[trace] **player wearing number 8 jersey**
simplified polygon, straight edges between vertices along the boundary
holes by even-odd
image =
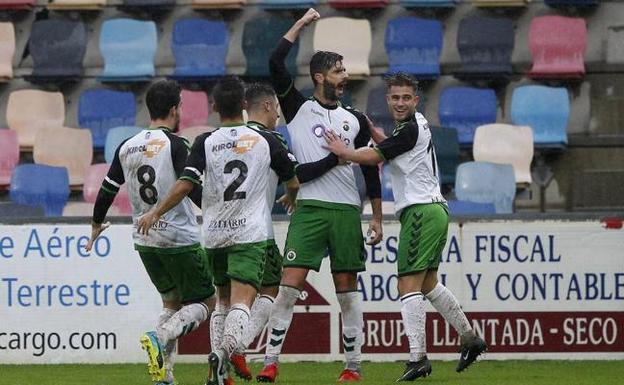
[[[150,375],[159,384],[173,384],[173,362],[177,338],[194,330],[207,318],[214,306],[214,288],[207,258],[201,245],[197,222],[189,198],[185,198],[157,222],[148,235],[133,232],[135,246],[151,280],[162,296],[163,306],[155,332],[148,332],[141,339],[141,343],[148,353]],[[121,185],[125,183],[128,187],[135,223],[139,216],[145,213],[161,200],[182,174],[189,150],[188,141],[172,133],[177,131],[181,112],[180,88],[175,81],[156,82],[148,91],[146,101],[151,117],[151,126],[123,142],[117,149],[109,171],[103,183],[94,207],[92,237],[87,248],[90,249],[93,241],[106,227],[102,223],[111,204]],[[200,204],[201,191],[199,187],[190,193],[196,204]]]

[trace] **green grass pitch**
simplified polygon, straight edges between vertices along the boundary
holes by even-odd
[[[464,373],[459,374],[454,372],[455,362],[433,361],[433,375],[425,379],[418,379],[415,383],[434,385],[451,384],[474,385],[624,385],[624,361],[486,361],[478,362]],[[119,365],[0,365],[0,373],[4,383],[14,385],[151,385],[146,372],[146,365],[134,364],[121,364]],[[342,363],[322,363],[304,362],[281,364],[277,385],[315,385],[336,384],[336,379],[342,368]],[[403,371],[403,363],[368,363],[363,363],[364,379],[360,384],[392,384]],[[175,372],[178,385],[203,385],[205,380],[206,365],[198,364],[177,364]],[[253,363],[252,368],[255,375],[260,369],[260,365]],[[241,380],[236,378],[236,384],[246,384]]]

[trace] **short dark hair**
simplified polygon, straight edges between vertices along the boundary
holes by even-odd
[[[337,53],[328,51],[317,51],[312,57],[309,65],[310,71],[310,75],[312,79],[314,85],[316,85],[316,81],[314,77],[315,73],[321,73],[326,74],[331,68],[335,66],[337,62],[341,62],[343,60],[343,56]]]
[[[215,110],[220,114],[221,118],[235,118],[241,116],[242,112],[245,95],[245,86],[243,81],[236,76],[229,76],[219,80],[212,90],[212,96],[215,106]]]
[[[398,72],[385,76],[385,82],[388,90],[393,86],[405,86],[412,87],[415,93],[418,91],[418,81],[412,76],[404,72]]]
[[[268,98],[275,98],[276,94],[272,86],[265,83],[253,83],[248,85],[245,96],[245,100],[247,101],[247,109],[249,110],[255,108],[255,106],[262,102]]]
[[[179,105],[181,100],[180,95],[181,89],[178,83],[174,80],[161,80],[151,85],[148,90],[146,96],[146,103],[150,116],[151,120],[162,119],[166,119],[172,107],[175,107]]]

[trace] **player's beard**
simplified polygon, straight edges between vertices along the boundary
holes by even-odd
[[[338,100],[337,91],[337,87],[341,85],[343,86],[343,91],[346,86],[346,81],[344,81],[335,85],[331,83],[327,80],[324,80],[323,85],[323,95],[325,99],[332,101],[336,101]]]
[[[172,132],[176,133],[179,132],[180,119],[177,115],[174,126],[172,128]]]

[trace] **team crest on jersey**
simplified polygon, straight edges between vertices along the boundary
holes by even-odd
[[[343,125],[342,129],[345,131],[349,131],[350,129],[350,127],[348,123],[350,122],[346,121],[343,121]]]
[[[289,261],[292,261],[296,259],[296,252],[293,250],[289,250],[286,255],[286,259]]]
[[[238,134],[236,129],[231,129],[230,131],[230,135],[234,137],[236,137]]]
[[[240,137],[237,142],[235,147],[232,150],[237,154],[242,154],[246,153],[252,149],[259,141],[260,137],[256,135],[245,134]]]

